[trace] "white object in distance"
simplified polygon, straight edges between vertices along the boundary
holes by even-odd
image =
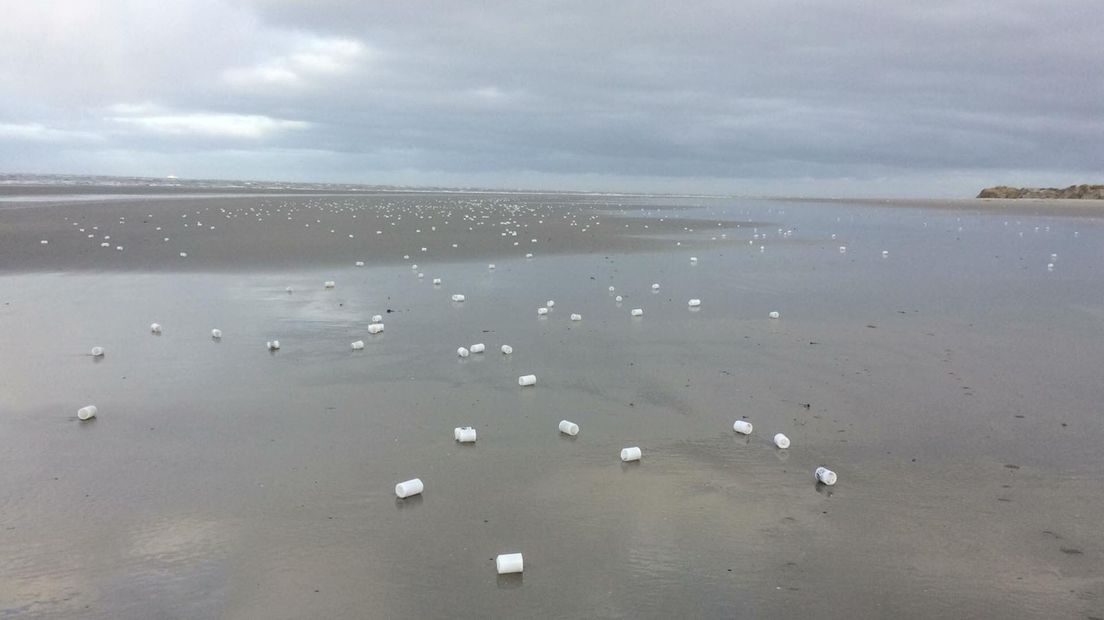
[[[567,435],[571,436],[575,436],[579,433],[579,428],[578,424],[572,422],[567,420],[563,420],[559,422],[558,428],[560,432]]]
[[[364,261],[356,261],[355,264],[356,267],[362,267],[365,265]]]
[[[785,434],[779,433],[774,436],[774,442],[776,446],[780,449],[787,449],[790,445],[790,440]]]
[[[733,425],[733,431],[746,435],[752,433],[753,429],[752,423],[742,420],[737,420]]]
[[[688,302],[688,306],[691,307],[700,307],[701,303],[701,299],[693,298],[695,299],[690,299]]]
[[[501,352],[505,355],[509,355],[513,353],[513,349],[512,346],[508,345],[502,345],[501,348]]]
[[[658,290],[660,287],[661,286],[657,283],[653,283],[651,286],[652,290]]]
[[[623,296],[619,295],[618,294],[615,298],[615,302],[620,303],[623,301]]]
[[[473,443],[477,441],[477,431],[472,427],[462,427],[454,429],[454,434],[455,440],[461,443]]]
[[[470,351],[464,347],[459,347],[457,350],[457,355],[462,358],[466,358],[470,355]]]
[[[413,479],[398,483],[395,488],[395,493],[398,498],[403,499],[415,495],[421,494],[424,489],[424,484],[420,479],[415,478]]]
[[[162,328],[160,324],[156,323],[151,323],[150,328],[151,333],[156,334],[161,334],[162,332]]]
[[[643,313],[643,310],[639,308],[631,309],[631,313],[630,313],[632,317],[642,317]]]
[[[820,482],[828,486],[834,485],[837,481],[837,474],[833,471],[826,468],[827,467],[820,466],[814,471],[815,478]]]
[[[485,343],[478,343],[470,346],[470,352],[475,354],[479,354],[485,351]]]
[[[779,319],[780,317],[780,313],[776,311],[772,311],[768,315],[770,319]]]
[[[335,281],[325,281],[324,284],[324,288],[330,289],[335,288]]]
[[[640,447],[629,447],[621,450],[620,457],[623,462],[639,461],[642,455]]]
[[[217,340],[222,338],[222,331],[216,328],[211,330],[211,334],[212,338]]]
[[[280,342],[277,340],[273,340],[271,341],[267,341],[267,348],[271,351],[275,351],[280,349]]]
[[[546,303],[546,307],[549,308],[550,308],[554,307],[555,303],[555,301],[553,300],[548,300]]]
[[[531,386],[535,385],[536,381],[536,375],[531,374],[527,375],[519,376],[518,382],[519,386]]]
[[[501,554],[496,557],[496,569],[498,574],[506,574],[519,573],[523,572],[523,557],[521,553],[515,553],[511,554]]]
[[[543,316],[547,315],[549,311],[547,307],[539,307],[537,311],[538,316]]]
[[[80,420],[88,420],[96,416],[98,411],[97,407],[94,405],[88,405],[77,410],[77,415]]]
[[[378,315],[373,315],[371,318],[371,322],[374,323],[381,323],[383,318],[382,315]]]
[[[441,278],[435,278],[432,280],[432,284],[435,285],[441,285],[442,281]]]
[[[363,340],[359,340],[351,343],[351,350],[360,350],[364,349],[365,344]]]
[[[91,356],[96,357],[100,357],[104,356],[105,352],[103,347],[97,346],[92,347],[90,352]]]
[[[464,302],[466,298],[463,294],[453,294],[450,299],[454,302]]]
[[[579,314],[571,314],[570,316],[570,320],[573,321],[581,321],[583,317]]]

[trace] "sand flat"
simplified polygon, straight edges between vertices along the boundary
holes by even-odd
[[[22,617],[647,617],[818,616],[1085,617],[1104,615],[1104,552],[1096,516],[1104,510],[1100,381],[1104,220],[1055,211],[1038,214],[870,203],[638,197],[464,196],[248,196],[50,203],[0,211],[0,435],[0,518],[0,613]],[[493,556],[514,550],[525,553],[524,577],[496,577]],[[416,475],[427,483],[422,497],[397,502],[392,486]],[[836,487],[817,486],[811,472],[822,464],[840,473]],[[475,446],[457,445],[451,430],[462,424],[479,429]],[[485,341],[489,352],[458,360],[455,348]],[[75,409],[93,402],[101,409],[95,421],[78,423]],[[731,422],[745,416],[756,424],[751,437],[732,433]],[[641,445],[640,464],[621,464],[618,450]],[[365,327],[373,314],[384,314],[386,332],[369,336]],[[581,424],[574,439],[556,432],[563,417]],[[517,388],[516,377],[532,372],[540,378],[534,388]],[[776,431],[794,440],[784,453],[769,442]],[[534,310],[548,298],[557,304],[544,320]],[[86,355],[94,344],[107,348],[102,361]]]

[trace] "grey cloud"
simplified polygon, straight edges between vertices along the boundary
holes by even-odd
[[[0,168],[99,172],[131,162],[139,169],[111,173],[200,175],[206,158],[236,176],[428,184],[541,183],[546,187],[628,189],[757,192],[787,185],[881,193],[897,178],[904,193],[930,192],[931,179],[957,179],[961,185],[940,185],[943,193],[971,194],[974,183],[1088,181],[1104,167],[1102,20],[1097,1],[911,2],[906,1],[817,3],[790,1],[479,3],[252,0],[148,5],[112,2],[96,13],[74,1],[20,9],[0,27],[0,126],[37,127],[55,136],[56,158],[39,142],[30,158],[25,141],[0,132]],[[163,111],[118,115],[119,104],[152,104]]]

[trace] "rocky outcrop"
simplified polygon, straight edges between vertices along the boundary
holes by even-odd
[[[985,188],[978,194],[977,198],[1018,199],[1089,199],[1104,200],[1104,185],[1094,185],[1082,184],[1061,188],[1019,188],[1004,186]]]

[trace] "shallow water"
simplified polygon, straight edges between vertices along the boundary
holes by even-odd
[[[907,616],[1080,617],[1104,615],[1104,548],[1096,524],[1104,506],[1101,414],[1104,221],[1094,218],[822,203],[683,200],[675,211],[652,199],[627,216],[771,223],[716,231],[657,224],[630,231],[665,247],[658,251],[620,244],[611,252],[579,240],[530,260],[496,248],[498,230],[489,230],[479,261],[417,257],[423,280],[405,263],[358,269],[324,245],[336,264],[273,269],[190,271],[5,272],[0,278],[0,429],[1,615],[37,617],[554,617]],[[493,557],[508,552],[525,553],[525,576],[495,576]],[[396,501],[393,484],[417,475],[427,486],[421,497]],[[836,487],[817,486],[811,473],[820,464],[840,473]],[[453,426],[477,427],[475,446],[454,443]],[[635,444],[644,450],[640,464],[621,464],[617,452]],[[750,438],[731,432],[732,422],[745,416],[756,425]],[[488,353],[459,360],[455,349],[485,342]],[[786,432],[794,444],[784,453],[770,444],[774,432]],[[75,409],[93,402],[99,418],[81,424]],[[583,428],[575,439],[556,432],[565,417]],[[385,333],[367,334],[371,315],[384,314]],[[519,389],[516,378],[532,372],[537,386]],[[536,307],[554,298],[551,316],[537,318]],[[108,350],[101,362],[85,354],[94,344]],[[268,353],[263,343],[275,337],[283,349]]]

